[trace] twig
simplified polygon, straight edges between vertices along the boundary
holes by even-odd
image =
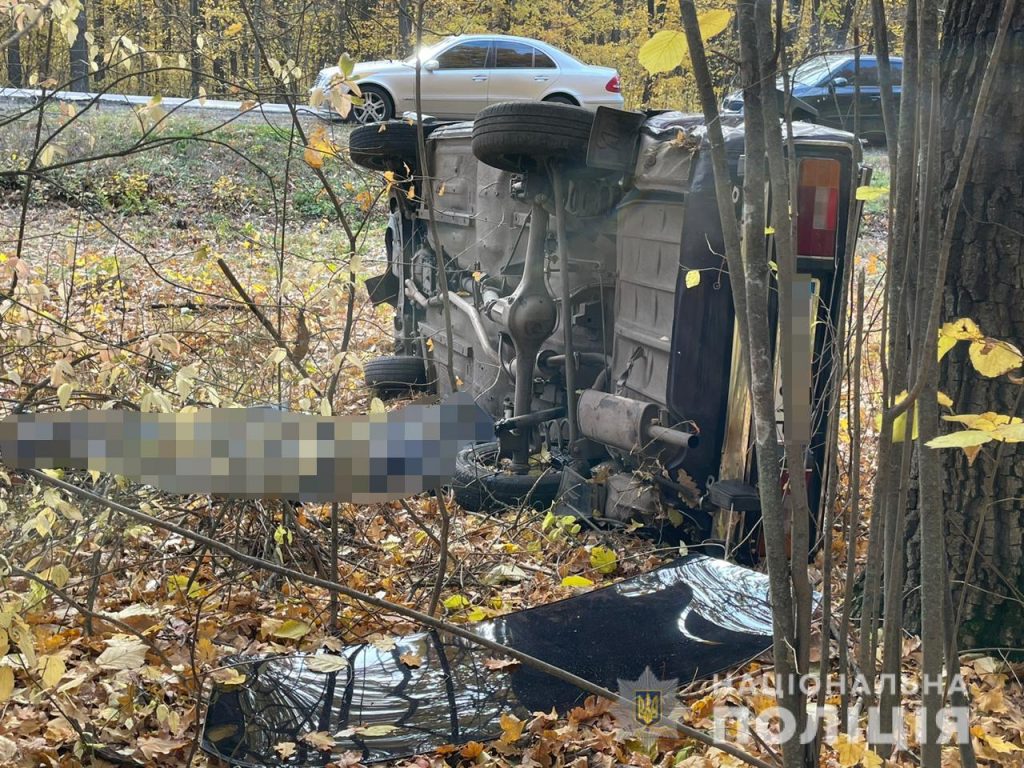
[[[218,257],[217,264],[244,303],[256,317],[279,347],[285,351],[287,358],[303,377],[307,377],[307,372],[301,361],[297,357],[289,346],[285,342],[276,328],[254,302],[223,259]],[[318,397],[322,397],[322,393],[311,381],[308,386],[315,391]]]

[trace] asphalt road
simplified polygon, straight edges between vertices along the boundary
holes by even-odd
[[[47,93],[47,98],[72,104],[79,108],[87,107],[91,109],[134,109],[150,104],[151,96],[61,91]],[[219,114],[226,118],[242,111],[242,102],[213,99],[200,100],[189,98],[165,97],[160,100],[160,106],[169,113],[188,115],[199,114]],[[0,88],[0,111],[9,112],[27,108],[37,104],[44,94],[38,89]],[[260,119],[276,123],[288,123],[291,118],[287,104],[261,103],[244,112],[245,119]],[[318,120],[318,111],[303,104],[296,107],[304,121]]]

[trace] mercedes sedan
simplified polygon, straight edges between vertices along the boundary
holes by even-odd
[[[623,107],[619,76],[615,69],[584,64],[560,49],[534,39],[500,35],[462,35],[446,38],[420,51],[422,113],[441,119],[472,119],[484,107],[497,102],[539,100],[576,105],[595,110],[598,106]],[[361,90],[363,104],[352,109],[352,117],[359,123],[382,122],[415,110],[415,75],[417,56],[401,61],[376,61],[356,64],[351,77]],[[336,66],[321,71],[314,86],[326,92],[340,73]]]

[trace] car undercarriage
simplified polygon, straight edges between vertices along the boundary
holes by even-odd
[[[466,448],[459,456],[453,485],[456,501],[474,512],[527,504],[618,526],[632,524],[747,563],[762,555],[749,404],[703,118],[673,112],[645,115],[601,108],[597,113],[557,104],[516,102],[491,106],[470,123],[425,122],[428,167],[420,169],[414,142],[415,126],[401,122],[357,129],[352,135],[352,160],[402,181],[392,185],[386,239],[388,271],[366,282],[372,301],[394,305],[395,355],[367,362],[366,383],[386,395],[413,388],[445,396],[455,388],[468,391],[494,419],[496,440]],[[811,447],[805,465],[812,515],[817,516],[824,481],[836,462],[826,449],[825,432],[834,390],[832,359],[839,316],[845,309],[844,276],[861,212],[852,190],[869,179],[850,134],[796,122],[793,127],[797,179],[797,270],[809,289],[813,370]],[[742,121],[726,126],[726,145],[735,203],[739,206],[745,158]],[[764,269],[773,265],[772,236],[766,228]],[[777,306],[768,310],[777,327]]]

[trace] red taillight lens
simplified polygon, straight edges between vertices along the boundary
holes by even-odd
[[[840,172],[840,165],[837,160],[825,159],[805,159],[800,162],[798,193],[798,255],[834,259],[837,237]]]
[[[613,93],[620,93],[621,91],[620,79],[618,75],[615,75],[608,81],[605,87],[606,91]]]

